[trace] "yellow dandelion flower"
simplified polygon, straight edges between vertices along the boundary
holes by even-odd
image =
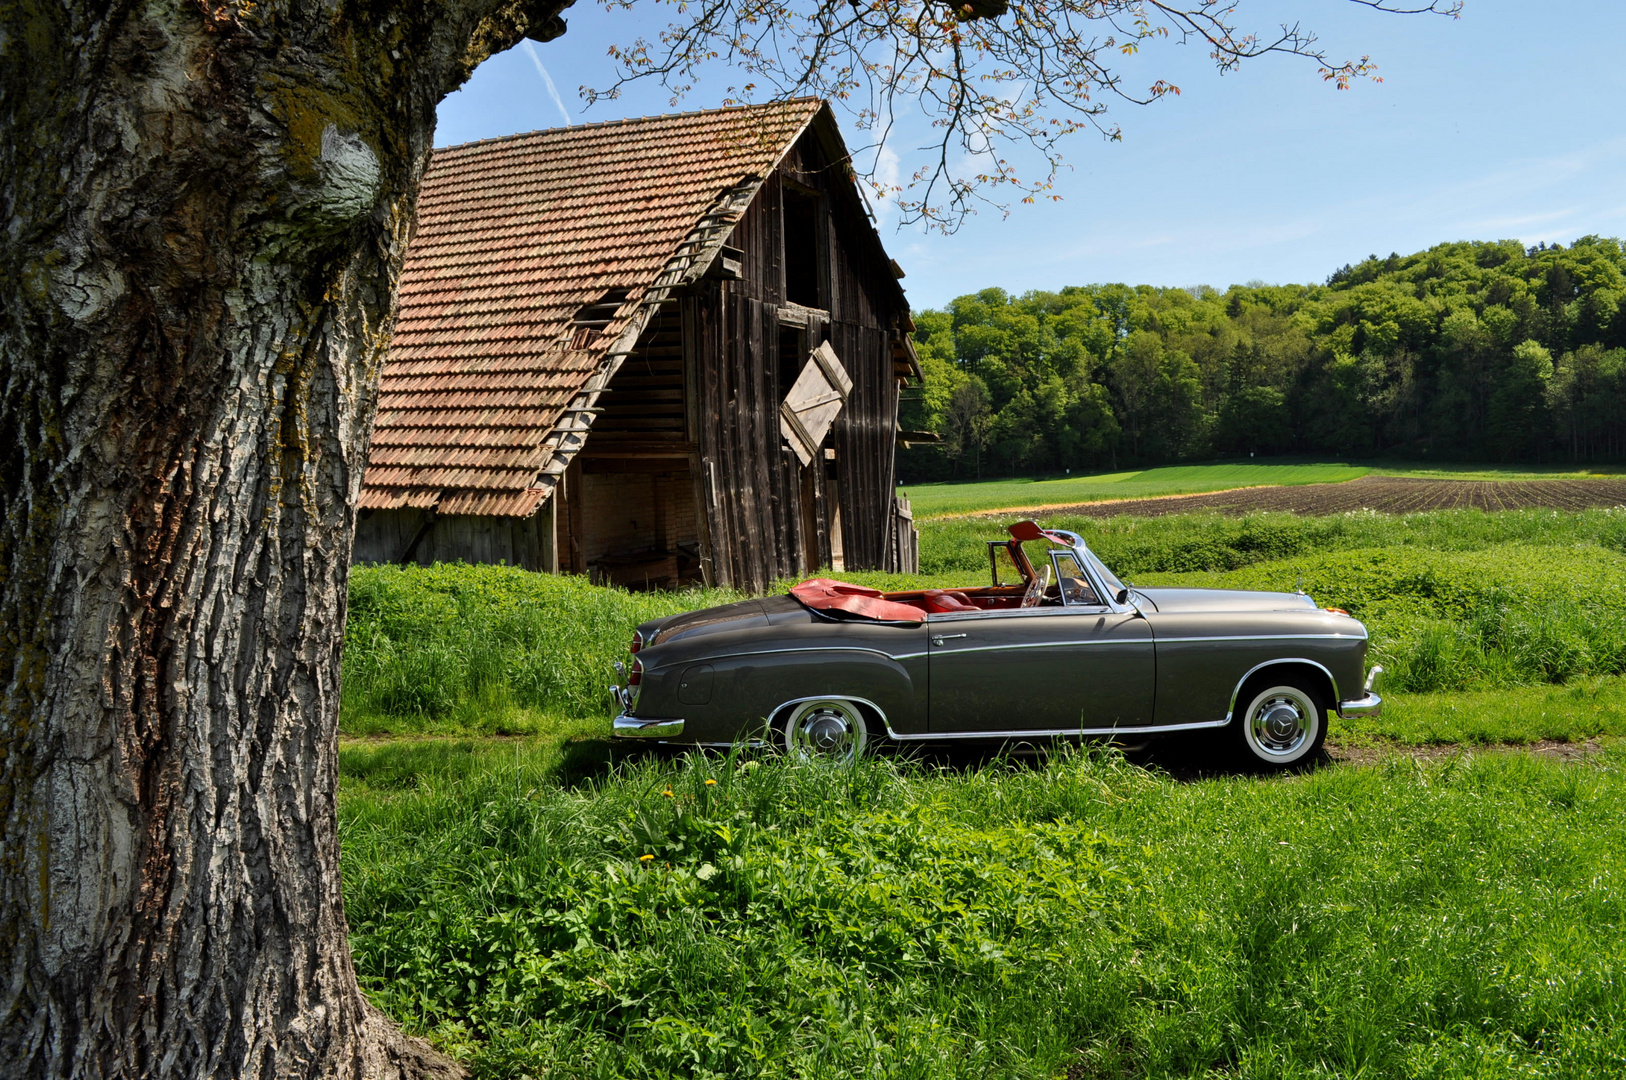
[[[704,782],[706,786],[715,786],[718,782],[714,779],[708,779]]]
[[[669,798],[675,798],[674,793],[669,789],[663,790],[662,795]]]
[[[639,861],[643,863],[647,863],[653,860],[654,856],[651,854],[644,854],[639,857]]]

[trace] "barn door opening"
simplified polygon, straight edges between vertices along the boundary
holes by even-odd
[[[823,286],[823,246],[820,242],[821,205],[818,195],[793,189],[787,182],[783,190],[783,225],[785,297],[788,302],[809,308],[822,309],[826,307]]]
[[[823,451],[823,464],[826,470],[825,479],[826,502],[829,508],[831,567],[833,571],[845,571],[845,562],[838,462],[836,449],[827,446]]]

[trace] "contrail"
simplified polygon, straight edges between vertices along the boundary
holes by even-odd
[[[566,108],[561,96],[535,48],[534,43],[527,38],[524,43],[528,53],[561,115],[566,126],[571,126],[572,120]]]

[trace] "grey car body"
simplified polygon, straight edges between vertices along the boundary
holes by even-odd
[[[984,610],[931,611],[916,623],[830,616],[786,595],[754,599],[644,623],[637,631],[639,682],[612,688],[622,711],[613,723],[616,735],[715,745],[762,737],[805,701],[851,702],[873,740],[894,742],[1148,735],[1226,726],[1248,705],[1243,694],[1266,683],[1303,689],[1318,711],[1334,707],[1343,715],[1376,714],[1382,705],[1366,677],[1367,632],[1361,622],[1337,610],[1321,609],[1304,593],[1178,588],[1128,588],[1116,579],[1075,534],[1045,530],[1049,563],[1040,574],[1014,541],[989,543],[991,564],[1003,544],[1022,578],[1004,586],[996,565],[991,585],[949,594],[965,602],[1005,605]],[[890,602],[920,603],[924,593],[885,593]],[[1030,606],[1010,604],[1019,591]]]

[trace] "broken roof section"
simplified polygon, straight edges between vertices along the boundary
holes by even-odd
[[[767,176],[816,116],[838,141],[830,111],[814,98],[552,130],[436,150],[419,195],[417,229],[403,268],[395,332],[382,375],[378,410],[360,505],[364,509],[435,508],[439,513],[528,517],[541,505],[587,436],[594,402],[662,299],[702,275]]]

